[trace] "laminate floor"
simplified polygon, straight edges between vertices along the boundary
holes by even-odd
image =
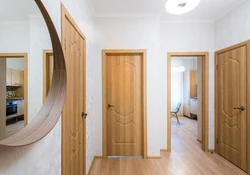
[[[197,121],[189,119],[184,117],[180,117],[181,126],[176,123],[176,118],[172,118],[172,152],[161,152],[161,159],[148,159],[146,160],[138,158],[114,159],[95,159],[93,165],[89,174],[92,175],[246,175],[246,173],[241,170],[234,165],[217,154],[207,153],[203,152],[201,148],[201,144],[197,140],[196,131],[197,133]]]
[[[7,138],[12,135],[19,131],[23,128],[24,128],[24,121],[22,120],[20,121],[19,121],[16,123],[11,124],[6,126],[6,138]]]

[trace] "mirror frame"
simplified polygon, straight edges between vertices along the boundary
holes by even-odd
[[[40,140],[46,136],[54,127],[58,121],[61,115],[63,108],[65,100],[66,94],[66,84],[67,80],[65,62],[64,56],[60,40],[58,36],[57,32],[50,16],[41,0],[34,0],[38,6],[43,16],[50,34],[53,50],[54,61],[53,76],[50,90],[48,94],[47,98],[42,107],[31,123],[21,130],[13,135],[5,139],[0,141],[0,146],[7,147],[17,147],[26,146],[34,143]]]

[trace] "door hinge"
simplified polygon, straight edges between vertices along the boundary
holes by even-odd
[[[217,144],[219,144],[219,138],[217,138]]]

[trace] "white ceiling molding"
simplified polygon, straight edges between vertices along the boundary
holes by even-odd
[[[0,25],[10,25],[23,24],[29,24],[29,21],[0,21]]]
[[[182,21],[174,21],[160,20],[161,23],[170,23],[174,24],[183,23],[181,24],[186,23],[213,23],[216,21],[210,21],[212,20],[208,21],[210,20],[205,21],[207,20],[199,21],[188,21],[190,20]]]
[[[118,14],[95,14],[95,17],[160,17],[160,14],[158,13],[150,13],[152,14],[148,13],[120,13]]]

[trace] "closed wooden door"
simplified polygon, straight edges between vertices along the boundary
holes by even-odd
[[[63,111],[62,118],[62,133],[63,131],[62,140],[62,175],[82,175],[86,174],[86,152],[86,120],[84,114],[82,117],[82,112],[86,112],[86,78],[85,71],[86,63],[85,38],[81,32],[75,24],[75,23],[65,8],[62,8],[63,15],[62,20],[62,36],[64,47],[64,52],[66,65],[67,75],[67,90],[66,99]]]
[[[243,47],[236,48],[217,55],[217,66],[216,79],[217,99],[216,103],[218,122],[218,153],[227,159],[241,168],[246,171],[246,109],[245,111],[247,100],[246,88],[247,76],[246,66],[247,46],[241,46]]]
[[[106,100],[107,140],[107,156],[143,156],[143,110],[142,106],[143,102],[142,77],[142,54],[110,54],[105,57],[106,66],[105,64],[106,88]]]

